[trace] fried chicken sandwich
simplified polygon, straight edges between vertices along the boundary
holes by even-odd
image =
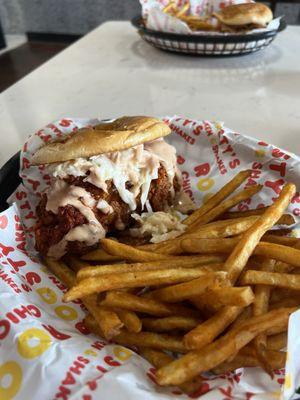
[[[32,161],[33,165],[46,164],[52,177],[51,186],[43,195],[37,207],[37,215],[38,221],[35,227],[36,248],[41,254],[59,258],[65,254],[82,254],[96,247],[100,239],[109,234],[116,234],[130,227],[134,221],[132,214],[140,214],[144,211],[163,211],[173,204],[176,193],[181,191],[181,178],[176,163],[176,150],[163,139],[170,131],[168,125],[155,118],[138,116],[136,117],[124,117],[108,123],[102,123],[93,127],[81,129],[61,140],[49,143],[39,149],[34,155]]]

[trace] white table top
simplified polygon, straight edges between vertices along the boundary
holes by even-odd
[[[252,55],[230,58],[206,58],[188,57],[166,53],[153,48],[141,40],[129,22],[108,22],[98,28],[5,91],[0,96],[0,119],[1,123],[0,160],[1,165],[19,149],[27,136],[53,120],[63,117],[94,117],[109,118],[125,115],[147,115],[160,116],[177,114],[202,119],[224,121],[227,126],[240,132],[266,141],[300,154],[300,55],[299,51],[300,35],[300,27],[289,27],[276,38],[274,43],[268,48]]]

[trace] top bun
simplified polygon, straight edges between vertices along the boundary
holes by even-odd
[[[57,141],[47,144],[39,149],[33,156],[31,162],[32,165],[56,163],[70,160],[82,157],[87,158],[96,155],[117,151],[124,150],[143,143],[168,135],[171,131],[167,124],[156,118],[141,116],[133,116],[131,117],[123,117],[108,123],[102,123],[91,128],[83,128],[71,134],[61,141]]]
[[[231,5],[224,8],[219,12],[213,13],[214,16],[222,23],[229,26],[240,26],[244,25],[253,24],[261,26],[265,26],[273,19],[273,15],[271,10],[265,5],[261,3],[245,3],[241,4]]]

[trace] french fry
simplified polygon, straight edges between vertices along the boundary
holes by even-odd
[[[231,208],[236,205],[242,201],[246,200],[251,197],[257,193],[262,189],[262,185],[255,185],[249,187],[238,193],[233,195],[233,196],[221,203],[217,206],[205,214],[198,218],[191,224],[188,227],[187,232],[192,232],[197,229],[201,226],[210,222],[214,220],[224,213],[227,210]]]
[[[171,13],[173,14],[177,10],[176,5],[174,1],[169,1],[169,3],[163,8],[163,12],[168,13],[172,12]]]
[[[167,350],[180,353],[184,353],[187,351],[180,337],[171,335],[154,333],[155,332],[148,332],[132,333],[124,331],[114,338],[114,341],[119,344],[126,346],[149,347],[154,349]]]
[[[225,335],[215,341],[202,349],[190,352],[179,359],[159,369],[156,375],[158,383],[163,386],[168,385],[178,385],[191,379],[201,373],[215,368],[245,346],[259,334],[275,326],[286,327],[288,323],[289,316],[296,308],[283,308],[283,309],[271,311],[261,316],[253,317],[233,330],[228,331]]]
[[[200,239],[205,238],[209,239],[214,238],[219,238],[235,236],[240,234],[244,232],[252,226],[254,222],[258,221],[259,216],[251,216],[243,218],[232,219],[234,220],[217,221],[206,224],[197,229],[195,233],[190,233],[191,237],[199,238]],[[188,234],[180,236],[181,238],[190,236]]]
[[[292,298],[290,297],[296,298],[297,296],[300,300],[300,294],[298,294],[294,291],[290,289],[280,288],[272,288],[270,299],[270,304],[277,303],[287,298]]]
[[[157,300],[140,297],[129,293],[123,292],[112,291],[107,293],[105,299],[101,303],[102,307],[103,306],[114,308],[122,308],[127,310],[134,311],[161,317],[175,315],[197,317],[198,315],[197,311],[188,308],[178,304],[178,305],[165,304]]]
[[[84,304],[88,310],[94,317],[99,327],[103,337],[108,340],[112,339],[115,336],[120,333],[120,331],[124,324],[120,319],[118,315],[112,310],[108,308],[104,307],[98,305],[96,296],[92,295],[84,297],[83,301]]]
[[[283,307],[292,307],[294,306],[299,308],[300,306],[300,301],[299,296],[295,296],[297,297],[286,298],[276,303],[277,302],[270,304],[269,309],[272,310],[277,309]]]
[[[121,309],[116,309],[118,310],[114,310],[117,314],[119,318],[124,325],[125,328],[130,332],[139,333],[142,329],[142,322],[135,312],[133,311]]]
[[[122,331],[120,334],[114,337],[114,342],[126,346],[149,347],[154,349],[167,350],[176,352],[185,354],[186,350],[182,341],[179,337],[170,335],[153,333],[154,332],[143,332],[135,333],[126,331]],[[99,331],[99,327],[94,318],[90,314],[84,319],[84,323],[90,331],[100,336],[101,336],[101,331]]]
[[[279,219],[288,205],[290,201],[296,192],[296,188],[294,184],[286,184],[283,188],[277,200],[265,212],[249,229],[242,237],[228,258],[225,263],[225,270],[227,270],[229,274],[229,278],[233,284],[235,283],[246,264],[250,256],[264,233],[272,227]]]
[[[203,255],[205,256],[194,256],[186,257],[186,260],[183,262],[181,258],[172,260],[173,261],[165,260],[157,261],[146,263],[123,264],[103,265],[91,266],[81,269],[77,274],[77,280],[79,281],[83,279],[95,277],[110,274],[116,274],[128,272],[137,272],[157,270],[167,268],[191,268],[201,266],[203,266],[203,271],[222,269],[222,264],[209,264],[212,262],[218,262],[224,258],[217,256]]]
[[[180,246],[181,239],[188,238],[196,240],[201,239],[207,239],[227,237],[234,236],[242,233],[246,231],[259,217],[255,216],[254,217],[250,217],[242,218],[232,220],[218,221],[207,224],[202,226],[194,233],[183,234],[176,238],[165,241],[158,243],[139,246],[139,250],[153,251],[158,253],[167,254],[179,254],[183,251]]]
[[[96,320],[100,328],[102,334],[106,339],[110,339],[117,334],[123,326],[123,324],[115,312],[106,308],[101,307],[97,305],[97,300],[95,296],[88,296],[82,301],[86,307]],[[75,281],[75,273],[66,266],[63,262],[59,261],[46,257],[45,261],[50,270],[68,287],[72,287]]]
[[[190,5],[191,4],[187,3],[185,4],[184,4],[182,8],[176,13],[176,17],[180,19],[180,18],[186,14],[190,7]]]
[[[208,288],[213,286],[225,280],[226,280],[226,273],[222,272],[206,273],[205,279],[202,277],[191,281],[170,286],[150,292],[151,297],[165,302],[179,302],[201,294],[205,292]]]
[[[263,314],[267,312],[269,307],[269,302],[271,290],[270,286],[260,285],[256,285],[254,289],[255,297],[254,303],[252,304],[252,308],[253,316],[258,316]],[[272,375],[272,367],[269,362],[267,357],[266,350],[267,338],[265,334],[260,334],[255,337],[254,341],[254,345],[256,352],[257,357],[263,368],[271,377]],[[273,271],[275,264],[275,260],[269,259],[265,259],[261,267],[261,271]]]
[[[80,257],[84,260],[90,261],[107,262],[113,262],[123,260],[120,257],[109,254],[102,249],[101,248],[92,251]]]
[[[210,343],[228,326],[233,322],[238,315],[242,312],[243,308],[239,307],[232,306],[230,307],[224,307],[209,319],[204,322],[189,332],[184,336],[184,343],[187,349],[197,349],[202,348]]]
[[[66,264],[61,261],[56,260],[49,257],[45,257],[44,261],[49,270],[61,280],[66,287],[70,288],[75,282],[75,274]]]
[[[77,283],[64,295],[63,300],[66,302],[89,295],[89,294],[98,293],[105,291],[125,288],[149,286],[154,286],[156,285],[178,283],[188,281],[203,276],[205,279],[206,273],[200,268],[183,268],[171,269],[173,268],[150,271],[134,272],[136,273],[130,272],[119,274],[112,274],[85,279]]]
[[[182,239],[180,243],[181,248],[185,253],[198,254],[230,253],[241,240],[238,238],[224,238],[220,239],[204,239],[200,240],[188,239]],[[300,266],[300,250],[290,247],[278,244],[263,242],[259,242],[253,252],[253,254],[270,258],[289,264],[299,268]]]
[[[171,331],[175,329],[186,331],[188,331],[194,328],[201,323],[201,319],[199,318],[183,316],[169,316],[171,317],[159,318],[143,318],[142,321],[143,328],[147,330],[158,332],[164,332]]]
[[[90,265],[86,262],[77,258],[73,257],[67,257],[67,262],[70,267],[73,271],[77,272],[82,269]]]
[[[288,273],[294,270],[294,266],[285,262],[279,262],[279,261],[275,264],[274,271],[275,272]],[[300,242],[298,238],[297,237],[297,241],[295,244],[291,244],[294,248],[299,250],[300,248]]]
[[[279,236],[272,234],[276,231],[270,230],[264,236],[263,234],[262,240],[263,242],[267,242],[272,243],[284,245],[293,247],[300,243],[300,239],[298,238],[281,236]]]
[[[239,307],[244,307],[254,302],[254,293],[250,287],[222,287],[220,288],[212,289],[205,292],[203,295],[195,297],[189,297],[193,300],[193,304],[201,309],[201,304],[209,305],[212,304],[218,307],[225,305],[235,305]]]
[[[140,348],[140,354],[147,360],[156,368],[162,367],[168,364],[174,360],[171,356],[163,352],[164,351],[155,350],[148,348]],[[197,377],[193,379],[178,386],[185,394],[191,395],[195,392],[198,391],[201,386],[203,381],[201,377]]]
[[[199,218],[204,215],[217,206],[225,199],[237,189],[243,182],[249,178],[251,174],[251,170],[246,170],[239,173],[213,196],[199,208],[195,211],[188,217],[184,221],[185,224],[189,226],[195,222]]]
[[[192,238],[183,238],[180,243],[183,252],[187,253],[196,254],[205,254],[226,253],[230,253],[239,242],[239,238],[229,238],[207,239],[202,239],[200,240]]]
[[[295,290],[300,290],[300,275],[294,274],[286,274],[274,272],[257,271],[253,270],[247,270],[241,279],[241,284],[246,285],[266,285],[273,286]]]
[[[287,332],[283,332],[276,335],[268,336],[267,341],[267,349],[270,350],[279,351],[287,347]]]
[[[256,367],[260,366],[258,359],[252,355],[245,355],[238,353],[232,361],[228,362],[228,361],[221,364],[212,370],[215,374],[220,375],[233,371],[239,368],[252,367]],[[284,368],[286,360],[286,353],[277,351],[272,351],[271,349],[266,351],[266,356],[268,359],[272,370]]]
[[[246,307],[245,307],[242,311],[237,317],[232,324],[231,323],[230,329],[233,329],[240,325],[241,325],[242,322],[244,322],[249,319],[252,315],[252,310],[251,305]]]
[[[170,256],[157,253],[140,250],[128,245],[121,243],[115,241],[110,239],[102,239],[101,244],[105,251],[110,254],[116,256],[120,257],[123,259],[136,262],[143,262],[156,261],[166,259],[170,259]]]
[[[222,218],[227,220],[230,219],[247,217],[252,216],[258,216],[263,214],[269,207],[263,207],[261,208],[252,210],[240,211],[229,211],[225,213],[221,216]],[[295,220],[293,216],[289,214],[283,214],[277,222],[278,225],[291,225],[295,223]]]

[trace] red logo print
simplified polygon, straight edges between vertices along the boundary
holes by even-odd
[[[5,215],[1,215],[3,216],[0,216],[0,229],[4,229],[6,228],[8,224],[8,220],[6,216]]]

